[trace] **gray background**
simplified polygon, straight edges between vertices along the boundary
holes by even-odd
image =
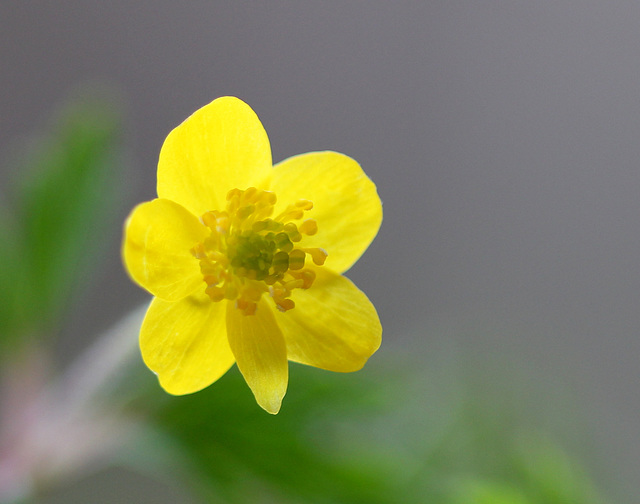
[[[427,354],[435,340],[452,340],[465,352],[488,355],[505,368],[527,366],[535,371],[544,387],[564,389],[578,405],[575,427],[591,434],[584,442],[596,446],[602,478],[632,502],[640,457],[638,357],[640,353],[638,294],[640,287],[640,4],[634,1],[554,0],[289,2],[285,1],[4,1],[0,2],[0,151],[5,158],[17,139],[43,127],[56,104],[90,82],[106,82],[119,90],[126,108],[126,147],[130,159],[119,223],[135,203],[154,197],[156,156],[166,134],[194,110],[220,95],[233,94],[247,101],[260,116],[272,142],[274,161],[309,150],[334,149],[356,157],[378,186],[386,214],[378,239],[348,275],[372,298],[385,326],[385,348],[419,348]],[[65,336],[70,352],[146,296],[128,281],[119,263],[119,225],[103,231],[114,237],[105,253],[106,261],[70,321]]]

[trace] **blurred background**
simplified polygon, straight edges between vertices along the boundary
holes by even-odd
[[[10,161],[26,138],[46,130],[59,105],[88,89],[107,88],[123,118],[122,141],[125,153],[114,219],[105,228],[86,231],[108,237],[93,273],[64,323],[58,357],[63,366],[97,334],[148,297],[126,277],[119,256],[121,224],[134,204],[154,197],[157,155],[167,133],[196,109],[221,95],[236,95],[251,105],[263,122],[271,140],[274,161],[312,150],[334,149],[356,158],[377,186],[386,211],[380,234],[348,276],[367,293],[378,309],[384,328],[383,345],[371,365],[392,354],[401,367],[410,353],[413,365],[435,375],[428,387],[466,376],[473,385],[473,397],[517,408],[528,397],[543,423],[577,455],[603,490],[620,502],[634,502],[640,466],[640,383],[637,361],[640,353],[638,292],[640,288],[640,3],[614,0],[464,1],[353,1],[349,2],[239,1],[3,1],[0,5],[0,113],[1,193],[15,176]],[[147,488],[148,502],[172,502],[172,495],[144,479],[120,474],[84,484],[112,496],[107,502],[147,502],[141,498],[114,497],[114,487]],[[409,404],[426,391],[418,387],[404,398]]]

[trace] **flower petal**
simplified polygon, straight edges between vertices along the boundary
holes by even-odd
[[[225,317],[225,303],[213,303],[205,294],[198,294],[173,303],[156,298],[152,301],[142,325],[140,336],[140,346],[144,363],[158,375],[161,386],[170,394],[179,395],[195,392],[204,388],[216,381],[232,366],[235,360],[227,341]]]
[[[198,262],[189,250],[207,236],[207,229],[196,217],[183,207],[170,200],[156,199],[136,206],[125,224],[125,234],[123,242],[123,258],[127,269],[133,280],[156,296],[169,301],[176,301],[192,293],[198,286],[203,285]]]
[[[267,189],[260,182],[271,175],[272,165],[270,145],[266,132],[254,111],[245,103],[235,97],[222,97],[199,109],[168,135],[163,145],[159,156],[157,189],[159,197],[176,201],[198,216],[210,210],[224,210],[228,191],[234,188],[245,189],[252,185]]]
[[[230,302],[227,314],[227,328],[229,343],[241,372],[252,391],[259,405],[269,413],[277,414],[286,391],[288,380],[288,364],[285,344],[279,327],[269,306],[263,300],[259,303],[255,315],[245,315]]]
[[[304,154],[286,159],[274,167],[272,189],[277,195],[279,208],[276,209],[276,214],[289,204],[299,199],[307,199],[313,202],[314,206],[304,217],[316,219],[318,226],[317,234],[304,238],[304,247],[322,247],[329,253],[325,266],[340,273],[346,271],[364,252],[378,232],[382,218],[382,205],[374,184],[366,175],[357,162],[348,156],[335,152],[325,151]]]
[[[332,371],[347,372],[359,370],[373,353],[380,347],[382,328],[376,310],[365,294],[356,287],[349,279],[324,268],[317,268],[315,283],[307,290],[296,289],[291,296],[295,303],[295,308],[284,313],[276,312],[276,320],[282,330],[287,348],[288,359],[297,362]]]

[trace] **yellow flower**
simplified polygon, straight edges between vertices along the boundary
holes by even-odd
[[[342,274],[359,258],[376,235],[382,219],[382,208],[375,186],[353,159],[335,152],[313,152],[295,156],[273,166],[269,141],[261,122],[249,106],[235,97],[222,97],[201,108],[168,135],[160,152],[157,176],[157,199],[136,206],[126,222],[123,249],[124,264],[133,280],[154,295],[141,328],[140,347],[145,364],[158,375],[161,386],[170,394],[189,394],[208,386],[219,378],[236,362],[259,405],[271,414],[278,413],[288,384],[288,360],[333,371],[348,372],[360,369],[380,345],[382,329],[375,309],[364,293]]]

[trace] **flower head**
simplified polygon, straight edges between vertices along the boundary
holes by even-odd
[[[382,219],[381,204],[375,186],[353,159],[335,152],[314,152],[295,156],[273,166],[269,141],[261,122],[249,106],[235,97],[222,97],[201,108],[170,133],[161,149],[158,166],[157,199],[136,206],[126,222],[123,249],[124,264],[133,280],[154,295],[141,328],[140,345],[145,364],[158,375],[161,386],[171,394],[195,393],[218,379],[236,362],[260,406],[272,414],[278,412],[288,384],[288,360],[343,373],[360,369],[380,345],[382,329],[375,309],[363,292],[341,274],[357,260],[376,235]]]

